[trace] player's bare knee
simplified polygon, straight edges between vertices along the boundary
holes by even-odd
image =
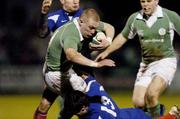
[[[144,107],[145,106],[145,102],[144,98],[133,97],[133,99],[132,100],[135,107]]]

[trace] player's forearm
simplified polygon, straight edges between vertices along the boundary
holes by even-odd
[[[41,13],[40,20],[38,24],[38,35],[42,38],[43,38],[49,35],[50,32],[48,28],[48,22],[47,15],[48,13],[53,0],[43,0],[42,2]]]
[[[79,53],[76,51],[72,49],[68,49],[67,51],[66,49],[66,55],[67,59],[71,61],[72,62],[82,65],[93,67],[97,67],[98,65],[98,63],[85,57],[80,53]]]
[[[71,60],[76,63],[87,66],[93,67],[97,67],[98,65],[98,63],[89,59],[85,57],[79,53],[79,54],[72,58]]]
[[[108,51],[108,55],[109,54],[115,51],[123,46],[123,45],[127,40],[125,37],[124,38],[122,34],[118,34],[120,35],[116,36],[112,43],[106,50],[107,53]]]
[[[39,37],[44,38],[47,36],[48,36],[49,32],[50,33],[48,29],[47,15],[42,13],[41,12],[40,20],[38,24],[38,33]]]

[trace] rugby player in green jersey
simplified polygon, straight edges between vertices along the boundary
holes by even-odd
[[[175,52],[172,43],[175,30],[179,36],[180,32],[180,19],[179,15],[175,12],[162,7],[158,5],[159,0],[140,0],[140,5],[141,3],[142,10],[134,13],[129,17],[125,26],[121,33],[115,37],[112,44],[103,52],[95,59],[98,61],[98,59],[103,59],[109,55],[109,54],[118,49],[129,39],[132,39],[137,33],[141,47],[142,62],[140,63],[140,67],[137,76],[134,87],[133,96],[133,102],[136,107],[147,108],[148,113],[155,118],[161,115],[163,110],[161,105],[159,103],[159,97],[164,90],[170,85],[175,73],[177,66],[177,61]]]
[[[42,2],[41,13],[38,25],[39,30],[38,31],[39,35],[38,36],[42,38],[47,38],[52,35],[55,31],[57,29],[63,25],[69,22],[69,21],[73,21],[75,19],[80,18],[78,17],[82,14],[83,10],[80,6],[80,0],[59,0],[59,1],[61,4],[61,9],[59,9],[56,11],[49,13],[50,9],[50,8],[52,5],[53,0],[43,0]],[[82,55],[88,58],[91,58],[91,51],[95,49],[103,49],[107,47],[110,43],[106,40],[101,40],[104,41],[97,45],[95,44],[89,43],[89,41],[85,40],[88,43],[83,43],[82,49],[81,52]],[[60,108],[62,108],[63,104],[63,99],[60,97],[59,96],[60,102]],[[104,28],[105,26],[108,30],[108,27],[112,27],[113,26],[107,23],[104,23]],[[109,39],[112,40],[112,38],[110,37],[114,36],[112,31],[112,34],[107,34],[105,35],[110,36]],[[88,68],[90,72],[93,72],[93,68]],[[57,118],[59,119],[61,117]],[[46,40],[48,39],[43,39]],[[87,47],[90,46],[89,48]],[[93,53],[95,53],[94,51]],[[43,103],[42,104],[43,106]]]
[[[72,72],[70,72],[73,65],[73,63],[75,63],[86,66],[99,68],[100,67],[107,66],[111,66],[109,67],[115,66],[114,61],[113,61],[109,59],[105,59],[97,62],[89,59],[85,57],[80,53],[83,43],[85,40],[89,40],[93,37],[96,32],[96,30],[105,30],[111,34],[115,34],[109,32],[114,32],[114,30],[106,29],[103,23],[104,22],[100,22],[100,18],[96,10],[92,9],[86,9],[81,15],[79,19],[76,19],[64,25],[56,30],[51,38],[48,46],[47,51],[44,68],[44,77],[46,85],[46,87],[43,93],[43,96],[39,105],[34,115],[34,119],[46,119],[47,113],[54,101],[59,95],[62,96],[66,93],[68,89],[68,85],[64,85],[67,84],[64,82],[68,81],[71,83],[72,87],[76,90],[83,91],[86,85],[85,84],[84,80]]]

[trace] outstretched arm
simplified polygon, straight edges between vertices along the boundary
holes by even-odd
[[[123,46],[123,45],[127,40],[121,33],[120,34],[116,36],[112,43],[105,51],[98,55],[95,61],[96,61],[106,58],[109,54]]]
[[[115,66],[115,65],[114,61],[113,61],[109,59],[105,59],[98,62],[91,60],[87,58],[82,55],[80,54],[82,53],[77,52],[75,49],[71,48],[67,48],[65,51],[65,52],[67,59],[75,63],[87,66],[93,67],[97,67],[110,66],[110,67]]]

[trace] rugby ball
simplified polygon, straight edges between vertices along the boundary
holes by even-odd
[[[106,39],[106,37],[105,33],[104,33],[100,31],[98,32],[97,33],[93,38],[91,43],[98,44],[100,44],[103,39]]]

